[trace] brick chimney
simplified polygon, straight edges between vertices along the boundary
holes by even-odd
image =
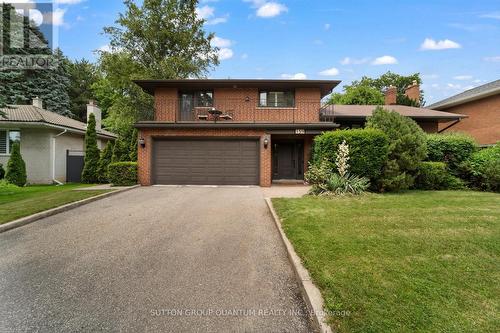
[[[38,108],[43,109],[43,101],[38,97],[34,97],[32,101],[32,105]]]
[[[419,85],[415,79],[412,84],[405,89],[405,94],[408,98],[417,102],[421,101],[420,100],[420,89]]]
[[[88,104],[87,105],[87,123],[90,115],[90,114],[94,114],[96,122],[96,130],[100,130],[102,127],[102,119],[101,110],[96,104],[94,100],[90,100]]]
[[[385,104],[388,105],[393,105],[397,104],[397,88],[394,86],[390,85],[385,92]]]

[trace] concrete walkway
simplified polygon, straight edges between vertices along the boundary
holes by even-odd
[[[85,331],[156,332],[306,332],[311,331],[305,308],[283,246],[268,211],[260,188],[202,187],[151,187],[135,189],[41,220],[29,225],[0,234],[0,331],[39,331],[62,332]]]

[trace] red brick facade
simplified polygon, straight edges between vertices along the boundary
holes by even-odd
[[[289,108],[278,108],[258,107],[259,92],[257,88],[241,88],[237,89],[229,88],[219,88],[214,90],[214,107],[221,110],[231,113],[233,117],[233,121],[249,122],[254,120],[258,122],[314,123],[319,121],[319,114],[321,95],[319,89],[305,88],[297,88],[295,91],[295,107]],[[170,88],[158,88],[155,92],[155,121],[177,121],[179,106],[178,95],[178,90]]]
[[[469,134],[474,137],[479,144],[493,144],[500,141],[500,95],[494,95],[470,102],[444,109],[443,111],[467,115],[470,117],[462,120],[444,132],[463,132]],[[439,125],[440,130],[445,128],[452,123],[444,123]]]

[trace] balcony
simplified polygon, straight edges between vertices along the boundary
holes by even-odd
[[[196,101],[197,103],[190,99],[177,98],[175,99],[156,98],[155,107],[154,121],[161,122],[186,123],[291,123],[310,123],[329,122],[333,123],[333,117],[320,116],[322,107],[320,100],[297,100],[292,103],[283,104],[278,101],[272,105],[269,103],[265,106],[261,105],[257,99],[253,99],[246,97],[239,99],[218,99],[207,101]]]

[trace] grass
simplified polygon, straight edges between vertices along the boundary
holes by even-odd
[[[293,199],[274,199],[273,204],[282,221],[285,232],[323,295],[330,325],[341,332],[498,332],[500,319],[500,194],[465,191],[428,192],[396,194],[370,194],[359,197],[347,197],[331,199],[312,197]]]
[[[42,185],[30,186],[19,188],[11,186],[0,186],[0,224],[4,223],[26,216],[52,208],[76,201],[91,197],[107,192],[107,190],[75,191],[75,189],[90,186],[87,184],[68,184],[63,186],[47,185]]]

